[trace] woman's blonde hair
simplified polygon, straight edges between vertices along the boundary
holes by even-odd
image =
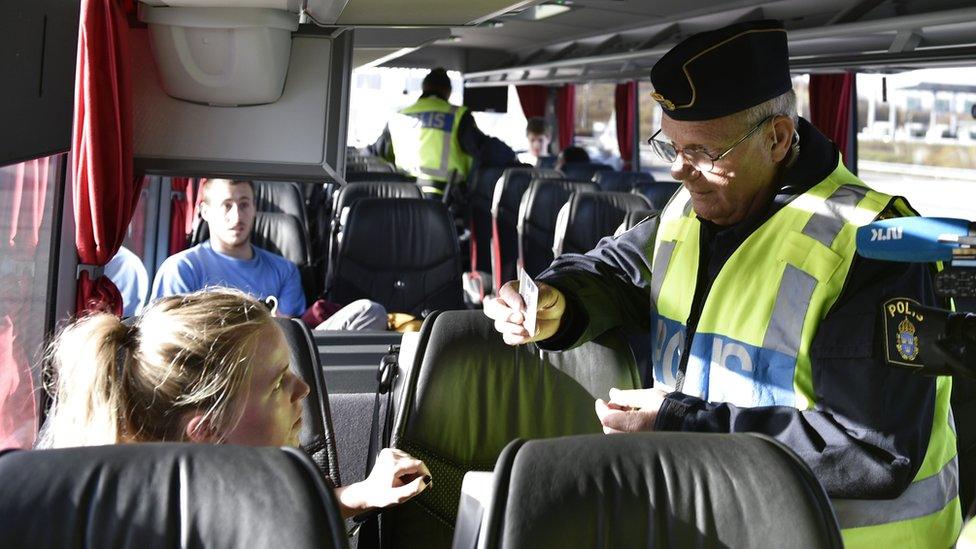
[[[218,440],[237,420],[233,404],[245,388],[250,376],[249,359],[263,330],[273,324],[271,314],[263,304],[238,291],[221,288],[162,298],[154,303],[130,327],[111,314],[96,314],[80,319],[64,329],[52,344],[48,354],[49,381],[45,386],[53,399],[38,447],[67,447],[142,441],[184,441],[189,412],[200,413],[205,420],[198,423],[211,430]]]

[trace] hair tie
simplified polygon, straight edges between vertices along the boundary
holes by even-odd
[[[124,374],[124,370],[127,354],[135,349],[139,332],[138,325],[134,322],[130,324],[123,323],[124,331],[120,344],[118,345],[116,357],[116,373],[117,379],[121,380]]]

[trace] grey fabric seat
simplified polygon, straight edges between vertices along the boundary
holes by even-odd
[[[291,370],[309,386],[310,390],[302,405],[302,425],[300,435],[300,444],[312,458],[318,468],[336,486],[341,486],[339,459],[328,391],[317,348],[309,329],[301,319],[279,317],[274,320],[282,330],[289,349]]]
[[[558,213],[553,243],[553,252],[555,256],[565,253],[585,253],[595,247],[601,238],[613,235],[628,213],[634,211],[646,210],[651,206],[643,196],[627,193],[605,192],[579,192],[572,194],[569,200],[563,206]]]
[[[381,533],[399,548],[439,548],[451,545],[463,474],[468,471],[490,471],[503,448],[513,439],[546,437],[601,432],[601,426],[593,410],[594,398],[606,398],[611,387],[636,388],[639,382],[630,350],[622,337],[612,333],[567,352],[542,355],[531,346],[510,347],[504,343],[488,318],[479,311],[447,311],[430,316],[422,327],[416,358],[403,386],[392,434],[392,444],[425,461],[432,472],[433,486],[409,503],[382,513]]]
[[[770,438],[748,434],[641,433],[613,435],[586,435],[544,440],[514,441],[504,451],[496,464],[492,501],[484,533],[487,548],[640,547],[776,547],[843,548],[839,529],[826,494],[807,466],[794,453]]]
[[[574,192],[595,192],[599,190],[595,183],[563,180],[533,180],[523,197],[519,209],[518,225],[519,243],[519,261],[529,276],[536,276],[548,267],[554,258],[552,247],[556,226],[556,220],[560,209]]]
[[[261,448],[226,445],[156,444],[128,444],[53,450],[13,451],[0,455],[0,481],[5,495],[0,499],[0,539],[5,547],[66,548],[112,547],[122,549],[142,549],[160,547],[202,548],[209,547],[239,548],[264,547],[315,548],[347,548],[345,529],[335,497],[309,458],[300,450],[292,448]]]

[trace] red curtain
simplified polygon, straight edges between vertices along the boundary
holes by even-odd
[[[616,134],[620,156],[624,166],[624,170],[628,171],[632,169],[633,145],[635,128],[633,111],[637,92],[637,81],[632,81],[616,85],[614,98],[615,104]]]
[[[30,448],[34,443],[37,431],[37,410],[34,378],[29,357],[38,350],[43,340],[44,326],[44,300],[38,298],[46,288],[39,286],[35,277],[43,276],[37,266],[39,262],[47,262],[47,257],[38,249],[44,225],[50,228],[50,220],[44,219],[49,180],[49,171],[58,165],[55,157],[31,160],[0,169],[0,261],[4,275],[4,284],[0,285],[0,448]]]
[[[169,255],[175,254],[186,249],[188,236],[192,230],[195,208],[195,188],[191,178],[172,178],[171,187],[173,193],[171,203],[171,212],[169,236]]]
[[[80,264],[101,266],[109,262],[121,245],[139,197],[141,182],[133,178],[133,119],[131,73],[125,12],[118,3],[108,0],[81,0],[74,114],[73,156],[73,192],[76,223],[76,246]],[[118,290],[107,277],[90,278],[88,271],[79,276],[76,306],[77,313],[95,310],[122,312],[122,299]]]
[[[516,87],[522,109],[524,114],[527,119],[535,117],[545,117],[545,113],[549,90],[547,86],[535,85],[521,85]]]
[[[809,89],[811,123],[815,126],[836,144],[839,150],[844,156],[845,163],[850,169],[853,161],[852,140],[852,134],[853,122],[851,117],[855,115],[852,109],[852,96],[854,88],[855,76],[852,72],[839,74],[815,74],[810,76]]]
[[[558,90],[556,105],[556,114],[558,126],[558,138],[560,150],[573,145],[575,130],[575,84],[566,84]]]

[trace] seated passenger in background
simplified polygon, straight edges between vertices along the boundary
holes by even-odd
[[[149,277],[141,258],[127,248],[123,246],[105,267],[104,273],[119,290],[123,300],[123,316],[130,317],[140,314],[146,301],[149,289]]]
[[[302,420],[302,402],[310,388],[289,370],[289,351],[282,333],[263,304],[233,289],[213,290],[163,298],[151,304],[133,326],[125,326],[117,316],[103,313],[85,317],[64,329],[53,343],[49,354],[51,406],[37,446],[49,448],[144,442],[173,442],[222,443],[261,446],[297,446]],[[372,509],[402,503],[430,486],[430,472],[422,462],[397,449],[383,449],[365,481],[334,489],[344,518]]]
[[[166,259],[157,272],[152,291],[152,298],[189,293],[211,286],[224,286],[238,289],[260,299],[272,296],[278,301],[277,311],[280,315],[299,317],[306,311],[306,302],[297,266],[283,257],[251,244],[251,234],[256,215],[253,186],[249,181],[234,181],[223,179],[211,179],[204,182],[200,189],[201,196],[200,215],[209,225],[210,239]],[[317,329],[372,330],[385,330],[387,326],[386,310],[380,305],[367,300],[360,300],[340,309]]]
[[[589,155],[582,147],[570,146],[562,150],[559,154],[555,165],[555,169],[560,170],[567,164],[576,163],[587,163],[591,162]]]
[[[537,167],[539,158],[550,155],[549,147],[551,140],[548,125],[544,119],[540,117],[532,117],[527,120],[526,137],[529,147],[528,151],[519,154],[520,161]]]

